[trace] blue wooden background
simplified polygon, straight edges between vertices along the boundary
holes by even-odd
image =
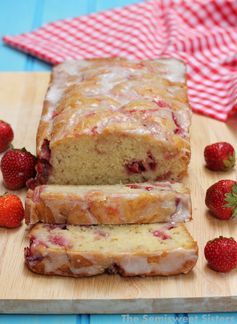
[[[139,0],[0,0],[0,39],[4,34],[13,35],[34,30],[46,23],[60,19],[89,14],[90,13],[139,2]],[[143,323],[154,323],[165,324],[163,323],[177,324],[188,323],[197,324],[201,323],[206,324],[224,324],[237,323],[237,313],[217,313],[213,314],[169,314],[137,315],[32,315],[0,315],[0,324],[10,323],[13,324],[41,324],[45,323],[62,324],[105,324],[134,323],[138,324]],[[46,71],[51,69],[51,66],[30,56],[19,52],[7,46],[0,42],[0,71]]]
[[[86,15],[90,13],[139,2],[139,0],[0,0],[0,39],[4,35],[14,35],[25,32],[31,31],[49,22],[65,18],[73,17],[81,15]],[[1,42],[0,45],[0,71],[44,71],[50,70],[51,66],[30,56],[12,49]]]

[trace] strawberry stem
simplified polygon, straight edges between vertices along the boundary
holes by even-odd
[[[225,201],[228,203],[224,205],[226,206],[224,207],[232,208],[232,216],[233,218],[237,216],[237,184],[234,184],[232,187],[232,189],[231,193],[226,193],[225,196]]]
[[[226,169],[230,169],[230,168],[234,167],[235,163],[235,154],[231,155],[228,157],[229,158],[223,161],[224,166]]]

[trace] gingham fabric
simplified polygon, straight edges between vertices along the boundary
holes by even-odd
[[[5,36],[3,40],[8,44],[16,48],[53,64],[57,64],[69,59],[86,58],[108,56],[120,56],[135,59],[149,59],[161,57],[174,57],[184,60],[188,66],[188,83],[190,103],[193,111],[225,122],[237,109],[237,1],[215,0],[201,0],[197,1],[185,0],[154,0],[99,13],[63,20],[48,24],[32,32],[14,36]]]

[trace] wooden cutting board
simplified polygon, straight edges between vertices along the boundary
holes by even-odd
[[[192,159],[189,171],[189,177],[188,181],[191,187],[193,207],[193,221],[187,224],[190,231],[199,244],[200,254],[197,265],[191,273],[172,277],[136,278],[122,278],[118,276],[106,275],[89,278],[76,279],[52,276],[50,277],[37,275],[29,271],[24,265],[23,249],[28,243],[25,237],[26,231],[26,225],[14,230],[0,229],[0,313],[128,313],[175,312],[226,311],[237,311],[237,270],[227,274],[220,274],[210,270],[207,266],[203,254],[203,247],[208,240],[220,235],[237,237],[237,222],[231,221],[227,222],[219,221],[208,214],[204,203],[205,191],[210,185],[219,179],[226,178],[236,179],[236,169],[227,173],[214,173],[205,169],[203,159],[203,150],[206,144],[221,140],[229,141],[237,148],[237,124],[235,119],[227,125],[217,121],[200,116],[194,115],[192,129]],[[42,103],[49,79],[49,73],[1,73],[0,78],[0,118],[11,123],[15,132],[14,147],[25,147],[31,151],[35,152],[35,139],[36,131],[41,112]],[[24,201],[25,190],[18,191]],[[1,193],[6,191],[1,184]]]

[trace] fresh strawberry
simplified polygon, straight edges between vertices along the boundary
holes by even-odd
[[[232,145],[226,142],[219,142],[207,146],[205,147],[204,154],[205,159],[207,168],[214,171],[226,171],[232,168],[235,164],[235,153],[234,149]]]
[[[220,236],[220,237],[210,241],[208,241],[205,247],[204,251],[205,257],[208,262],[208,264],[210,268],[218,272],[228,272],[232,270],[237,267],[237,242],[232,238],[227,238]]]
[[[0,121],[0,153],[5,151],[9,146],[9,145],[12,141],[14,137],[14,134],[12,129],[10,125],[10,124],[7,123],[1,120]]]
[[[206,205],[210,210],[214,216],[222,220],[227,220],[233,217],[237,216],[237,182],[232,180],[221,180],[209,187],[206,193],[205,202]]]
[[[24,217],[24,209],[21,201],[19,197],[13,194],[6,194],[2,196],[0,196],[0,226],[3,227],[13,228],[21,225],[21,222]]]
[[[25,186],[27,180],[35,176],[35,169],[36,159],[34,155],[33,155],[25,149],[9,149],[2,158],[1,163],[1,169],[3,176],[4,184],[7,189],[14,190],[19,189]]]

